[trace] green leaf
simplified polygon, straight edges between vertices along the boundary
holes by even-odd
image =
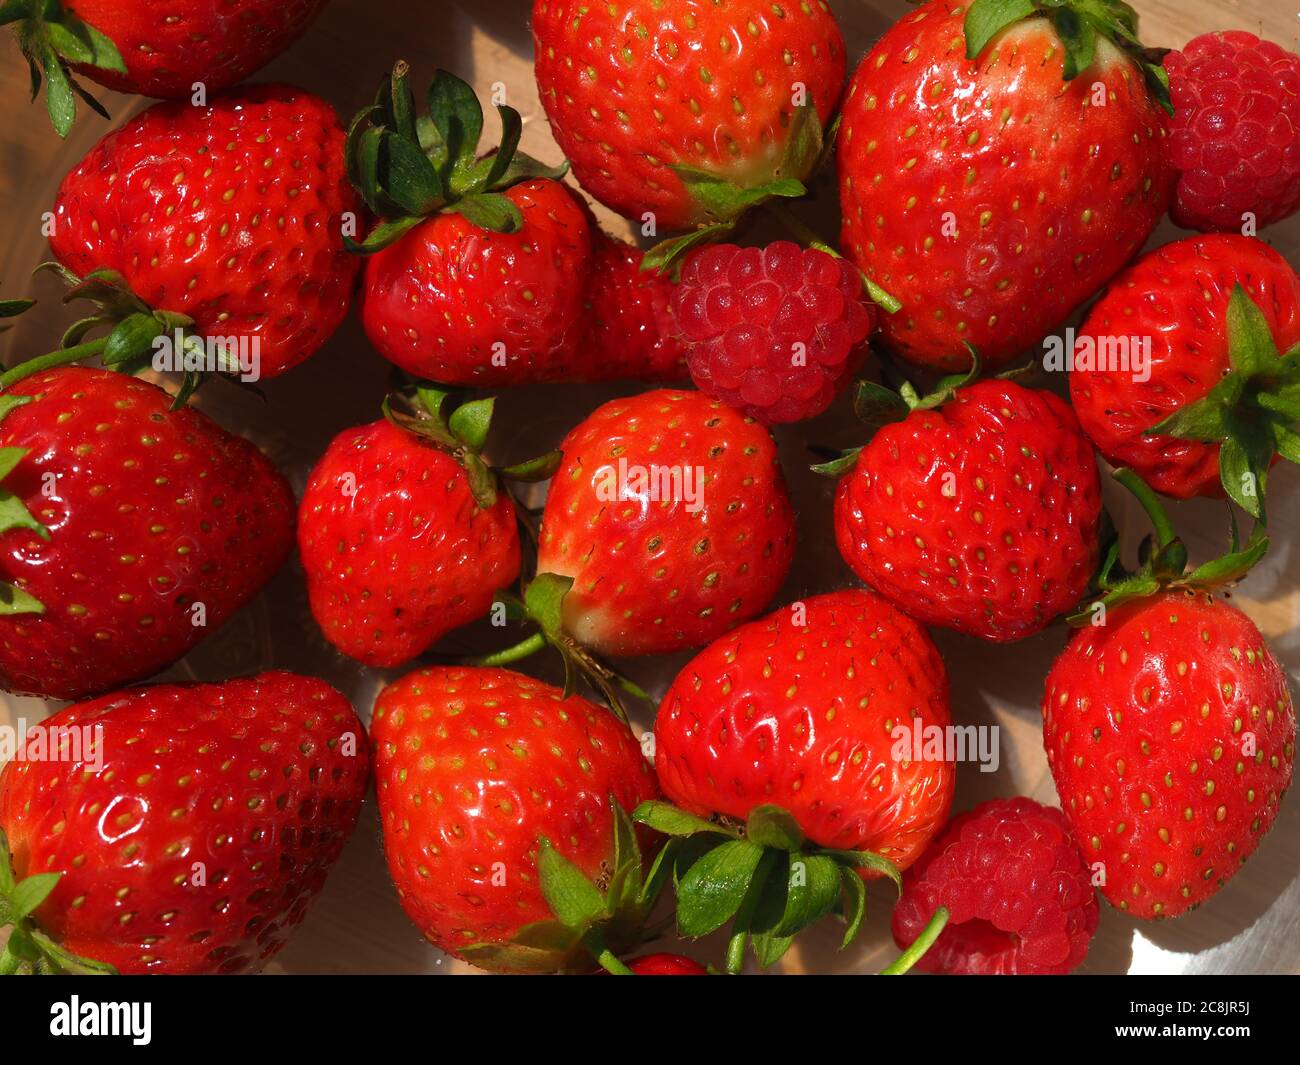
[[[485,161],[489,164],[481,185],[473,188],[476,192],[482,189],[495,189],[507,174],[518,147],[522,131],[522,120],[520,114],[513,107],[497,107],[502,127],[502,140],[496,152]]]
[[[482,108],[473,89],[464,81],[447,71],[439,69],[436,73],[427,93],[427,107],[429,115],[447,152],[448,162],[451,166],[464,165],[473,161],[482,132],[483,124]]]
[[[807,189],[798,179],[791,177],[782,178],[759,186],[744,187],[699,168],[683,165],[669,166],[684,184],[690,196],[715,220],[724,222],[736,220],[746,210],[771,198],[797,198],[806,195]]]
[[[476,193],[467,195],[448,206],[446,210],[460,214],[480,229],[503,234],[518,232],[523,227],[523,217],[517,205],[502,193]]]
[[[31,299],[15,299],[13,300],[0,300],[0,318],[8,318],[17,316],[23,313],[35,305],[36,301]]]
[[[842,883],[841,872],[842,866],[829,856],[817,854],[796,854],[790,854],[787,869],[787,890],[785,911],[779,923],[773,931],[777,936],[794,936],[831,912],[840,897]]]
[[[850,945],[860,932],[866,913],[867,899],[865,882],[853,867],[840,866],[843,907],[847,925],[840,950]]]
[[[1228,414],[1241,396],[1245,379],[1234,373],[1224,378],[1203,398],[1180,408],[1171,415],[1144,432],[1146,436],[1166,435],[1184,439],[1208,442],[1221,441],[1228,433]]]
[[[43,42],[41,49],[40,59],[44,72],[47,110],[58,137],[66,138],[75,118],[75,95],[66,70],[54,49],[48,42]]]
[[[1236,283],[1226,310],[1226,322],[1230,362],[1235,371],[1249,377],[1270,372],[1278,368],[1279,353],[1263,312],[1248,295],[1241,284]]]
[[[1264,520],[1264,501],[1269,466],[1272,458],[1271,439],[1263,439],[1263,434],[1256,429],[1244,436],[1230,435],[1221,442],[1219,459],[1221,482],[1228,496],[1259,522]]]
[[[407,140],[395,134],[384,132],[381,142],[381,184],[383,193],[407,215],[425,215],[439,208],[444,203],[444,186],[432,163],[413,140]]]
[[[766,804],[754,808],[748,816],[746,826],[746,838],[759,845],[790,852],[797,851],[803,845],[805,837],[793,815],[776,805]]]
[[[525,589],[524,599],[528,614],[549,637],[559,637],[563,632],[563,599],[573,585],[573,578],[551,573],[538,573]]]
[[[1064,65],[1063,76],[1065,81],[1071,81],[1091,66],[1095,57],[1097,30],[1091,22],[1083,18],[1071,7],[1063,6],[1055,9],[1051,14],[1053,24],[1064,45]]]
[[[636,902],[637,906],[647,913],[655,903],[674,868],[681,844],[680,840],[670,839],[659,849],[645,874]]]
[[[1262,526],[1257,524],[1250,539],[1244,548],[1233,550],[1221,557],[1205,563],[1195,569],[1178,583],[1183,586],[1194,587],[1213,587],[1234,582],[1241,579],[1262,559],[1269,549],[1269,539]],[[1234,542],[1235,538],[1235,525],[1234,521]]]
[[[791,121],[781,162],[777,171],[780,178],[785,179],[793,178],[801,183],[814,172],[822,155],[823,143],[823,131],[819,114],[814,102],[810,100],[796,109]]]
[[[964,20],[964,32],[966,40],[966,57],[972,60],[978,58],[992,39],[1004,29],[1027,18],[1035,12],[1035,7],[1031,0],[975,0],[967,10]]]
[[[358,124],[361,118],[359,114],[349,135],[349,155],[351,180],[368,206],[377,214],[386,214],[390,205],[381,190],[381,158],[384,142],[387,135],[385,129],[373,127],[362,129]]]
[[[862,379],[857,385],[854,395],[853,404],[855,415],[868,425],[879,426],[903,420],[911,413],[911,408],[901,395],[883,385]]]
[[[691,251],[698,247],[721,240],[731,234],[735,225],[734,221],[727,221],[703,226],[683,235],[662,241],[646,251],[642,259],[641,270],[665,273],[671,273],[680,261]]]
[[[736,833],[731,829],[687,813],[667,802],[656,800],[647,800],[639,805],[632,815],[633,819],[661,834],[673,837],[690,836],[699,833],[710,833],[736,837]]]
[[[869,851],[853,851],[828,849],[821,849],[818,853],[830,857],[843,864],[858,868],[868,869],[889,879],[894,883],[897,889],[901,891],[901,872],[895,864],[888,859]]]
[[[151,351],[154,340],[164,334],[164,328],[152,314],[136,313],[128,316],[118,323],[109,335],[102,354],[102,360],[106,366],[114,366],[138,357]]]
[[[584,930],[606,915],[605,898],[576,865],[559,853],[545,837],[539,839],[538,866],[540,886],[543,895],[555,916],[565,925],[571,928]]]
[[[43,873],[28,876],[17,884],[9,894],[9,900],[17,919],[22,919],[30,915],[45,901],[57,885],[62,874],[58,873]]]
[[[745,897],[755,872],[764,853],[763,848],[746,840],[735,840],[723,843],[707,852],[695,862],[681,879],[678,889],[677,922],[682,936],[697,938],[715,931],[735,915]]]
[[[455,437],[474,453],[481,452],[486,443],[494,410],[495,400],[491,397],[465,403],[455,409],[448,420],[448,426]]]
[[[820,475],[834,478],[838,478],[849,472],[856,464],[863,448],[857,447],[846,450],[839,456],[832,460],[810,466],[811,471]]]
[[[354,254],[367,255],[373,254],[390,246],[425,220],[420,216],[409,216],[382,222],[373,228],[360,244],[345,235],[343,241],[346,250]]]
[[[0,827],[0,896],[8,897],[12,892],[16,882],[13,870],[11,853],[6,834]]]
[[[5,582],[0,582],[0,616],[12,616],[22,614],[43,614],[45,610],[44,605],[36,598],[13,584]]]
[[[399,61],[387,81],[385,99],[385,117],[388,126],[397,136],[414,144],[418,144],[418,136],[414,96],[409,84],[409,65],[404,61]]]
[[[1288,426],[1280,424],[1273,424],[1272,429],[1275,449],[1280,456],[1287,461],[1294,463],[1300,463],[1300,433]]]
[[[46,29],[51,42],[59,53],[77,63],[119,73],[126,73],[126,65],[116,45],[110,38],[88,23],[72,15],[65,10],[61,22],[46,22]]]
[[[493,182],[491,188],[499,190],[504,189],[529,179],[548,179],[558,181],[563,179],[570,169],[567,160],[555,166],[549,166],[521,152],[515,151],[505,170],[498,179]],[[485,162],[490,162],[496,157],[490,157]]]
[[[557,449],[527,461],[498,468],[496,472],[502,478],[513,481],[529,483],[544,481],[551,477],[562,461],[563,453]]]

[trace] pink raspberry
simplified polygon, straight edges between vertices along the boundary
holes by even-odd
[[[1242,232],[1245,212],[1253,213],[1257,228],[1281,220],[1300,208],[1300,57],[1242,30],[1203,34],[1164,58],[1175,112],[1171,127],[1170,146],[1172,163],[1180,171],[1171,215],[1179,225],[1203,231]]]
[[[915,940],[941,904],[950,910],[948,924],[916,967],[924,971],[956,974],[1047,975],[1068,973],[1083,962],[1099,920],[1099,908],[1089,874],[1060,810],[1022,798],[990,800],[955,818],[905,874],[903,893],[893,912],[893,936],[903,949]]]
[[[842,259],[784,240],[761,248],[715,245],[696,251],[686,261],[671,307],[687,350],[687,365],[698,389],[767,424],[803,420],[824,411],[860,365],[865,353],[863,343],[874,327],[873,307],[863,299],[861,279],[854,268]]]

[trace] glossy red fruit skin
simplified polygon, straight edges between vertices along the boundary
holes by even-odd
[[[477,227],[457,213],[443,213],[427,219],[395,243],[368,258],[363,277],[361,315],[366,334],[380,354],[413,375],[448,384],[486,387],[566,379],[566,362],[582,331],[583,288],[591,267],[594,236],[588,212],[569,189],[546,178],[517,184],[503,193],[519,207],[525,223],[515,234],[498,234]]]
[[[594,881],[607,874],[614,855],[610,795],[627,811],[659,794],[655,778],[630,730],[605,709],[522,674],[490,668],[434,667],[412,672],[382,690],[375,704],[371,733],[385,854],[403,909],[424,935],[439,948],[457,956],[474,944],[504,944],[524,926],[553,918],[536,880],[537,839],[542,835]],[[542,969],[592,968],[590,958],[556,954]]]
[[[1171,157],[1180,174],[1170,214],[1178,225],[1203,231],[1241,232],[1249,212],[1257,228],[1272,224],[1292,215],[1300,205],[1300,56],[1242,30],[1202,34],[1166,56],[1162,64],[1168,73],[1175,112],[1170,135]]]
[[[823,413],[860,367],[867,353],[862,345],[876,324],[872,305],[865,300],[859,273],[853,265],[817,249],[805,249],[792,241],[775,241],[762,249],[717,243],[695,252],[686,261],[672,301],[672,313],[687,350],[687,363],[697,388],[767,424],[802,421]]]
[[[23,528],[0,535],[0,580],[17,584],[44,604],[44,613],[0,616],[0,684],[7,690],[72,700],[148,677],[182,656],[247,603],[280,568],[293,546],[294,499],[288,483],[254,445],[231,435],[193,407],[171,412],[172,396],[151,384],[106,370],[70,367],[41,372],[8,388],[5,395],[37,397],[0,419],[0,446],[28,449],[4,484],[51,533],[48,541]],[[204,604],[204,625],[196,625],[196,603]]]
[[[835,534],[841,555],[858,576],[896,606],[918,620],[999,643],[1031,636],[1080,601],[1098,565],[1101,488],[1094,451],[1067,404],[1055,395],[1006,381],[987,380],[959,390],[950,402],[934,410],[918,410],[878,431],[861,451],[853,469],[840,481],[835,500]]]
[[[257,971],[280,949],[306,912],[354,828],[367,785],[369,757],[363,726],[344,697],[322,681],[283,671],[218,684],[164,685],[122,691],[69,707],[46,720],[45,726],[102,726],[101,767],[88,747],[79,761],[11,761],[0,776],[0,823],[9,839],[16,876],[53,871],[63,876],[34,916],[41,927],[75,954],[111,964],[124,974],[203,974]]]
[[[1090,868],[1101,862],[1107,879],[1100,892],[1115,906],[1141,918],[1177,916],[1207,900],[1240,868],[1272,825],[1291,780],[1295,740],[1295,713],[1284,673],[1253,623],[1240,611],[1204,593],[1169,592],[1110,611],[1106,625],[1080,629],[1051,669],[1043,698],[1044,745],[1062,807]]]
[[[775,180],[793,113],[794,86],[801,84],[824,125],[834,112],[845,80],[845,49],[839,27],[824,0],[777,6],[763,0],[732,0],[724,6],[707,0],[628,0],[617,5],[591,5],[582,0],[534,0],[532,21],[539,92],[556,138],[584,190],[611,209],[640,223],[650,211],[659,231],[688,229],[710,218],[693,200],[671,165],[685,165],[704,170],[746,187]]]
[[[437,642],[446,633],[487,614],[496,592],[512,584],[519,575],[520,551],[515,508],[507,491],[499,491],[494,505],[485,511],[474,500],[465,470],[450,454],[383,420],[345,431],[335,438],[313,470],[300,507],[298,540],[312,612],[326,637],[342,652],[372,667],[401,665]]]
[[[655,768],[666,797],[698,817],[719,814],[742,822],[756,805],[775,804],[790,812],[809,839],[823,847],[872,850],[906,869],[946,821],[953,796],[955,767],[951,762],[894,758],[893,728],[902,721],[923,728],[950,724],[948,674],[925,629],[866,590],[847,590],[810,598],[743,626],[715,641],[682,669],[663,698],[655,724]]]
[[[680,382],[688,379],[685,363],[685,349],[678,335],[669,305],[677,285],[665,274],[641,268],[644,253],[636,247],[598,235],[584,294],[586,310],[585,335],[573,354],[574,375],[570,380],[593,381],[631,379],[659,382]]]
[[[1227,306],[1236,283],[1259,306],[1282,353],[1300,341],[1300,278],[1280,254],[1257,239],[1233,233],[1189,238],[1164,245],[1144,257],[1114,281],[1080,327],[1075,341],[1089,343],[1097,350],[1110,338],[1127,338],[1131,348],[1149,337],[1151,362],[1149,381],[1139,382],[1126,369],[1075,371],[1070,374],[1070,395],[1081,424],[1103,455],[1114,465],[1130,467],[1159,492],[1177,498],[1222,495],[1218,444],[1145,433],[1184,406],[1204,397],[1230,369],[1226,324]]]
[[[117,91],[164,98],[189,98],[200,81],[210,94],[241,81],[281,53],[301,35],[324,7],[326,0],[173,0],[164,7],[151,0],[63,0],[63,6],[114,41],[127,69],[125,74],[77,64],[76,72]]]
[[[646,955],[630,960],[625,964],[638,976],[699,976],[708,975],[707,969],[686,956],[664,953]]]
[[[302,90],[276,85],[255,85],[211,98],[206,108],[182,102],[156,104],[101,139],[63,181],[56,197],[50,247],[58,260],[80,276],[103,266],[122,274],[134,292],[150,306],[189,315],[203,336],[258,338],[261,377],[277,376],[311,356],[332,334],[346,315],[359,262],[341,243],[345,212],[355,221],[360,204],[345,175],[342,128],[330,104]]]
[[[564,599],[564,621],[569,634],[599,653],[622,656],[663,653],[703,644],[761,612],[780,588],[792,560],[795,536],[793,512],[772,437],[764,427],[698,392],[663,389],[605,403],[567,435],[560,446],[564,457],[551,482],[540,532],[538,570],[572,577],[575,583]],[[683,489],[689,475],[700,492],[693,503],[682,490],[666,499],[657,482],[676,471]],[[637,498],[636,468],[654,475],[656,486],[645,485],[644,500]],[[619,499],[625,486],[633,494]]]
[[[915,966],[922,972],[970,975],[1066,975],[1083,963],[1099,922],[1099,908],[1087,869],[1061,812],[1024,797],[990,800],[956,817],[904,876],[903,892],[891,915],[894,940],[904,950],[916,940],[940,905],[951,913],[943,932]]]
[[[1055,330],[1139,250],[1166,210],[1172,179],[1166,156],[1167,116],[1149,96],[1137,67],[1106,41],[1098,40],[1098,65],[1064,83],[1061,41],[1042,18],[1032,18],[1003,31],[975,62],[966,60],[963,22],[967,5],[932,0],[896,22],[861,63],[846,94],[838,153],[843,224],[840,247],[873,280],[903,303],[902,311],[881,317],[882,337],[905,358],[918,365],[949,370],[969,367],[968,342],[989,366],[1005,365]],[[1106,85],[1107,106],[1089,106],[1095,83]]]

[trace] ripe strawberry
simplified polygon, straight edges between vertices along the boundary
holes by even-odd
[[[799,195],[820,153],[822,126],[835,110],[845,78],[845,48],[837,23],[824,0],[786,6],[751,0],[704,4],[689,0],[623,0],[619,4],[593,5],[581,0],[535,0],[532,21],[539,91],[555,136],[585,191],[617,212],[642,224],[648,213],[658,230],[682,230],[706,223],[730,223],[748,206],[770,196]]]
[[[606,950],[620,950],[632,943],[655,897],[656,883],[643,880],[637,834],[623,812],[658,794],[654,778],[631,731],[603,709],[531,678],[499,668],[420,669],[386,687],[376,700],[372,723],[377,792],[387,860],[404,910],[425,936],[439,948],[484,968],[512,972],[552,972],[593,967],[584,947],[615,969]]]
[[[1207,231],[1241,232],[1248,221],[1258,228],[1287,218],[1300,207],[1300,56],[1242,30],[1204,34],[1163,58],[1175,111],[1170,137],[1171,158],[1179,173],[1171,215],[1180,226]]]
[[[86,348],[85,355],[104,350],[131,357],[148,355],[156,339],[181,326],[223,350],[238,340],[255,357],[245,376],[273,377],[302,362],[325,342],[345,317],[358,263],[342,248],[345,213],[354,219],[359,206],[344,175],[343,132],[330,105],[306,92],[282,86],[257,86],[214,98],[203,108],[186,103],[158,103],[102,139],[61,183],[50,246],[65,268],[89,282],[73,292],[101,301],[108,317],[128,325],[111,347],[107,337]]]
[[[696,387],[764,423],[793,422],[824,412],[862,363],[867,351],[861,346],[874,327],[874,309],[863,297],[861,275],[849,263],[817,249],[804,249],[791,241],[777,241],[761,249],[725,244],[706,247],[687,258],[672,303],[673,314],[687,347],[687,360]]]
[[[911,739],[899,747],[899,731],[949,725],[948,681],[936,648],[920,626],[871,593],[855,589],[812,597],[738,629],[713,642],[681,671],[662,700],[655,724],[655,767],[664,793],[678,808],[650,803],[636,816],[650,826],[671,836],[702,836],[722,845],[683,858],[677,870],[679,931],[691,937],[709,933],[736,915],[728,969],[739,969],[746,933],[752,933],[757,957],[766,966],[781,956],[794,933],[829,912],[844,893],[849,942],[858,930],[864,903],[862,877],[890,875],[911,864],[946,820],[953,795],[954,765],[944,760],[913,760]]]
[[[1255,517],[1262,517],[1267,471],[1276,453],[1300,462],[1300,438],[1295,431],[1300,405],[1291,396],[1300,373],[1300,278],[1281,255],[1257,239],[1232,234],[1189,238],[1157,248],[1118,278],[1091,310],[1076,339],[1070,383],[1071,396],[1083,428],[1110,462],[1133,469],[1160,492],[1178,498],[1227,493]],[[1129,358],[1104,358],[1107,352]]]
[[[171,411],[172,396],[150,384],[104,370],[65,366],[28,377],[0,392],[0,454],[3,458],[5,518],[0,531],[0,683],[6,689],[62,699],[77,698],[149,676],[180,657],[251,599],[285,561],[293,542],[293,496],[286,481],[254,446],[227,433],[203,414],[188,408]]]
[[[325,0],[224,0],[219,6],[207,0],[171,0],[164,9],[151,0],[21,0],[7,6],[5,21],[16,22],[18,42],[33,69],[34,84],[38,86],[41,72],[46,76],[47,107],[60,137],[67,134],[75,114],[75,94],[82,96],[93,108],[108,117],[99,104],[71,80],[68,68],[116,91],[168,98],[190,98],[199,82],[211,93],[235,84],[267,64],[300,36],[325,5]]]
[[[692,959],[679,955],[662,953],[641,956],[626,963],[635,975],[646,976],[700,976],[709,974],[707,969]]]
[[[1171,182],[1165,143],[1167,119],[1156,99],[1168,97],[1135,43],[1135,16],[1123,3],[1046,0],[1030,5],[930,0],[887,32],[863,61],[849,87],[838,141],[844,250],[866,275],[903,303],[902,311],[881,318],[883,337],[906,358],[923,366],[960,370],[971,363],[964,344],[972,344],[990,366],[1006,364],[1057,328],[1140,248],[1165,211]]]
[[[390,418],[345,431],[335,438],[313,470],[299,510],[299,544],[313,614],[327,638],[343,652],[371,666],[395,666],[412,659],[452,630],[486,614],[497,592],[517,580],[521,561],[515,506],[509,494],[498,490],[497,478],[480,456],[490,422],[492,399],[465,404],[444,417],[448,396],[434,389],[419,390],[425,417],[400,417],[389,410]],[[507,469],[506,476],[546,477],[554,462]]]
[[[0,896],[14,900],[13,878],[23,882],[18,895],[30,892],[0,964],[0,970],[101,971],[106,965],[128,974],[236,973],[259,969],[282,947],[322,885],[355,825],[367,783],[369,759],[363,727],[344,697],[321,681],[282,671],[218,684],[166,685],[124,691],[66,708],[29,732],[23,757],[8,764],[0,778],[0,851]]]
[[[835,533],[841,555],[858,576],[896,606],[921,621],[1001,643],[1033,635],[1080,601],[1096,569],[1099,555],[1100,483],[1094,454],[1068,405],[1056,396],[1007,381],[989,380],[953,390],[944,389],[912,406],[881,387],[863,386],[888,405],[886,417],[899,418],[880,429],[852,460],[852,468],[841,480],[835,500]]]
[[[1083,615],[1091,622],[1076,633],[1049,673],[1043,699],[1044,745],[1064,811],[1089,866],[1105,877],[1099,888],[1112,904],[1138,917],[1175,917],[1209,898],[1236,872],[1271,826],[1292,777],[1296,719],[1284,672],[1250,619],[1206,590],[1240,576],[1264,554],[1268,540],[1256,536],[1247,547],[1185,574],[1186,548],[1175,537],[1152,491],[1128,470],[1117,475],[1136,492],[1155,523],[1159,539],[1141,573],[1118,581],[1102,577],[1107,596]]]
[[[895,942],[908,949],[920,936],[940,906],[950,911],[941,934],[917,965],[921,971],[954,974],[1065,975],[1083,963],[1099,921],[1099,908],[1089,873],[1060,810],[1020,797],[987,801],[955,818],[904,876],[903,893],[891,916]]]
[[[695,391],[657,390],[605,403],[567,435],[560,448],[564,456],[550,486],[539,538],[538,571],[574,580],[563,601],[564,627],[576,641],[604,655],[639,655],[679,650],[705,643],[760,612],[780,588],[792,560],[795,533],[793,513],[772,438],[764,427]]]

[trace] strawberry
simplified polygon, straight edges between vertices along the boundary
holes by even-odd
[[[459,405],[446,417],[447,394],[424,387],[418,393],[425,417],[400,416],[388,408],[389,418],[345,431],[335,438],[313,470],[299,510],[299,544],[313,614],[329,641],[347,654],[371,666],[401,665],[438,641],[444,634],[487,613],[496,592],[517,580],[521,561],[515,504],[479,456],[491,421],[492,399]],[[553,466],[554,458],[504,471],[506,476],[545,478]]]
[[[843,474],[835,499],[835,535],[841,555],[858,576],[900,609],[921,621],[1002,643],[1035,634],[1081,599],[1096,569],[1099,555],[1100,483],[1094,454],[1068,405],[1056,396],[1008,381],[987,380],[964,387],[947,387],[922,400],[909,388],[905,399],[881,387],[863,383],[858,407],[869,404],[879,420],[890,419],[860,451],[824,470]]]
[[[363,727],[347,701],[335,689],[316,679],[276,671],[220,684],[164,685],[122,691],[64,709],[28,733],[23,756],[5,766],[0,783],[0,858],[0,911],[16,925],[0,962],[0,970],[175,974],[234,973],[259,969],[281,948],[306,911],[354,828],[367,783],[368,754]]]
[[[662,953],[641,956],[626,963],[635,975],[646,976],[697,976],[708,975],[707,969],[691,959],[681,955]]]
[[[706,223],[729,227],[746,208],[772,196],[800,196],[820,154],[822,127],[835,110],[845,79],[845,48],[838,25],[824,0],[783,6],[760,0],[700,3],[695,0],[626,0],[597,6],[581,0],[535,0],[532,21],[538,88],[554,134],[584,189],[607,206],[653,231],[685,230]]]
[[[657,390],[605,403],[567,435],[559,448],[564,455],[549,488],[539,539],[538,572],[573,580],[563,600],[564,630],[583,645],[605,655],[640,655],[680,650],[705,643],[761,612],[781,585],[792,561],[795,533],[792,509],[773,440],[765,428],[730,408],[694,391]]]
[[[1255,238],[1231,234],[1189,238],[1157,248],[1116,279],[1090,312],[1076,338],[1070,382],[1071,395],[1082,426],[1110,462],[1131,467],[1161,493],[1178,498],[1226,493],[1256,518],[1262,518],[1268,468],[1278,455],[1300,462],[1300,401],[1294,397],[1300,381],[1300,278],[1278,252]]]
[[[232,436],[199,411],[172,408],[172,397],[156,386],[105,370],[66,366],[28,376],[0,392],[0,464],[4,472],[0,583],[0,686],[60,700],[77,698],[151,675],[182,656],[253,597],[281,566],[292,547],[293,496],[285,480],[252,444]]]
[[[285,86],[257,86],[213,98],[206,107],[177,102],[156,104],[99,141],[62,182],[55,203],[51,249],[69,273],[74,295],[93,298],[104,307],[95,324],[120,320],[119,330],[84,346],[87,355],[106,350],[116,359],[146,356],[178,329],[206,340],[213,352],[243,351],[245,379],[276,376],[307,358],[327,340],[345,316],[358,263],[344,251],[341,231],[349,217],[354,223],[358,205],[344,175],[343,132],[330,105],[313,95]],[[79,341],[88,326],[84,323],[71,339]]]
[[[33,71],[33,85],[39,87],[42,72],[46,78],[47,110],[60,136],[67,136],[75,113],[75,95],[79,95],[98,112],[108,118],[102,106],[71,78],[69,68],[119,92],[175,99],[190,98],[200,84],[209,94],[231,86],[267,64],[300,36],[324,6],[326,0],[201,0],[170,0],[164,7],[151,0],[18,0],[5,6],[3,22],[15,22],[18,41]]]
[[[849,943],[860,927],[865,899],[862,878],[897,874],[914,861],[946,820],[953,794],[954,765],[944,760],[913,760],[911,740],[899,751],[897,728],[927,729],[949,725],[948,683],[943,663],[924,629],[881,599],[860,589],[810,597],[721,637],[696,656],[678,675],[664,697],[655,723],[655,767],[663,792],[677,807],[649,802],[633,816],[664,834],[713,845],[679,851],[676,875],[678,930],[690,937],[705,935],[735,917],[727,969],[738,971],[749,936],[761,965],[773,964],[788,947],[792,936],[830,911],[844,897]]]
[[[1247,547],[1185,574],[1186,548],[1176,539],[1152,491],[1128,470],[1117,475],[1136,492],[1155,522],[1159,540],[1142,572],[1118,581],[1103,580],[1107,595],[1080,618],[1091,622],[1077,632],[1050,671],[1042,702],[1044,744],[1063,809],[1102,894],[1114,905],[1140,918],[1177,916],[1207,900],[1234,875],[1272,825],[1292,776],[1296,720],[1285,674],[1250,618],[1206,590],[1243,574],[1265,552],[1267,540],[1256,536]]]
[[[1028,2],[930,0],[890,29],[861,63],[848,89],[838,142],[844,248],[866,275],[902,302],[903,309],[880,322],[885,339],[905,358],[923,366],[953,370],[969,366],[968,342],[991,367],[1005,364],[1055,330],[1141,247],[1167,208],[1172,178],[1167,156],[1167,90],[1136,42],[1133,10],[1117,0],[1047,0]]]
[[[610,953],[634,943],[666,868],[644,882],[637,834],[624,812],[659,793],[633,733],[604,710],[539,681],[502,669],[452,667],[420,669],[387,686],[376,700],[371,731],[385,854],[404,910],[425,936],[439,948],[487,969],[514,972],[550,972],[592,968],[588,949],[614,971],[626,972]]]

